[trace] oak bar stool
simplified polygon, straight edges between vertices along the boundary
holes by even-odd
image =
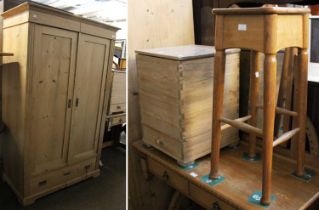
[[[212,139],[211,168],[209,178],[215,180],[220,178],[219,168],[221,132],[223,130],[221,122],[250,133],[249,150],[249,155],[252,159],[255,155],[256,135],[263,138],[263,162],[262,192],[261,205],[269,205],[271,202],[271,185],[272,163],[273,147],[287,141],[293,137],[297,143],[297,149],[296,156],[297,166],[295,174],[300,177],[304,176],[305,125],[306,121],[307,81],[308,43],[308,18],[309,10],[304,8],[287,8],[268,5],[258,8],[245,8],[213,9],[213,13],[216,15],[215,40],[216,53],[214,67],[214,77]],[[225,50],[230,48],[244,48],[252,50],[252,63],[250,89],[250,100],[249,115],[235,120],[223,118],[224,76],[225,78]],[[298,48],[298,67],[296,71],[296,86],[294,94],[295,104],[295,111],[287,110],[276,106],[276,53],[280,50],[286,48]],[[294,117],[293,121],[294,129],[283,134],[273,141],[274,133],[275,112]],[[265,53],[264,68],[264,105],[256,105],[258,76],[258,65],[260,53]],[[263,129],[256,128],[256,108],[263,108]]]

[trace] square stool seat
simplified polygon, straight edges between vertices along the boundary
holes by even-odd
[[[306,39],[303,38],[308,35],[308,19],[309,9],[305,8],[266,7],[262,7],[258,8],[249,8],[213,9],[213,12],[216,16],[216,38],[219,42],[215,43],[216,47],[221,49],[232,48],[246,48],[257,51],[267,53],[273,53],[288,47],[294,47],[305,48],[309,43],[305,43]]]

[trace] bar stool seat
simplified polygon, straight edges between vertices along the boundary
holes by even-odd
[[[292,138],[297,144],[296,160],[297,164],[296,172],[297,176],[304,176],[305,128],[306,120],[308,45],[309,10],[305,8],[286,8],[266,5],[265,7],[255,8],[246,8],[214,9],[213,12],[216,16],[215,29],[215,43],[216,53],[214,67],[213,115],[212,140],[211,169],[209,177],[216,180],[220,177],[219,170],[220,142],[222,130],[230,126],[236,127],[249,133],[249,149],[248,154],[252,159],[256,154],[256,136],[262,137],[263,141],[263,162],[262,193],[261,204],[268,205],[271,203],[271,180],[273,147],[287,141]],[[249,115],[238,119],[227,119],[222,116],[223,110],[224,85],[225,73],[225,50],[230,48],[242,48],[252,50],[251,57],[250,89],[249,98]],[[295,110],[287,110],[280,107],[276,107],[276,71],[277,66],[276,55],[279,50],[288,48],[298,48],[298,67],[295,72],[295,88],[294,92]],[[286,115],[293,117],[293,129],[285,133],[274,140],[275,113]],[[264,68],[264,103],[257,105],[259,64],[261,53],[265,53]],[[263,129],[256,128],[256,111],[258,108],[263,110]],[[222,126],[221,123],[228,124]]]

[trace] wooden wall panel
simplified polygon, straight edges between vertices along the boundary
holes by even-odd
[[[218,7],[218,1],[216,0],[193,0],[193,10],[194,22],[195,36],[195,40],[196,44],[206,45],[213,46],[214,44],[214,17],[212,13],[212,9]]]
[[[139,113],[138,98],[138,90],[136,65],[135,56],[135,50],[140,49],[175,46],[189,44],[194,44],[194,36],[193,13],[192,0],[180,0],[176,1],[164,0],[151,1],[145,0],[128,1],[128,58],[128,141],[130,145],[135,141],[142,138]],[[129,207],[134,210],[145,209],[149,209],[158,210],[167,209],[168,205],[168,201],[172,194],[172,190],[163,183],[156,179],[146,182],[143,177],[140,165],[139,160],[133,150],[129,147]]]

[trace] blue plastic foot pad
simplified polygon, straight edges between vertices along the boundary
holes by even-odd
[[[304,181],[308,182],[310,181],[312,177],[316,175],[316,172],[310,169],[305,169],[305,172],[303,176],[298,176],[295,171],[292,173],[292,175]]]
[[[225,180],[224,176],[220,176],[216,179],[211,179],[210,180],[209,175],[204,175],[206,176],[202,176],[200,180],[201,180],[201,182],[208,184],[211,186],[217,185],[218,184],[224,181]]]
[[[254,157],[249,157],[248,153],[246,152],[244,152],[243,157],[244,160],[251,161],[257,161],[261,160],[261,155],[258,153],[256,153]]]
[[[258,205],[262,207],[267,208],[269,207],[269,205],[265,205],[261,204],[262,192],[258,191],[254,192],[248,199],[248,202],[253,204]],[[271,202],[275,201],[276,200],[276,196],[275,195],[271,195]]]
[[[179,165],[180,168],[184,170],[189,171],[197,167],[199,165],[195,162],[192,163],[187,165]]]

